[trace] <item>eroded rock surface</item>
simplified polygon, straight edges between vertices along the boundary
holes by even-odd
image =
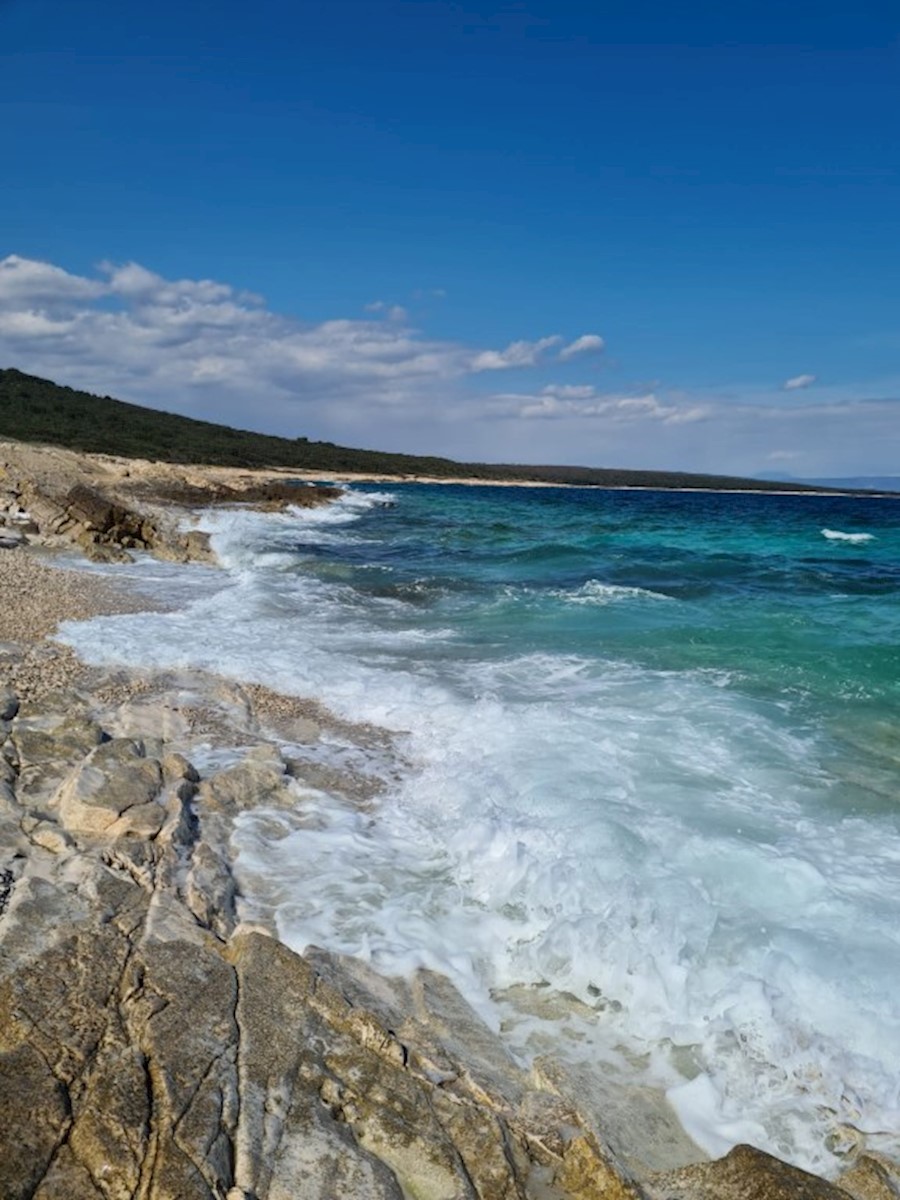
[[[132,550],[152,551],[157,557],[182,561],[213,561],[206,534],[183,528],[184,510],[224,504],[249,504],[268,509],[325,503],[339,493],[333,488],[298,486],[287,471],[280,477],[270,472],[194,466],[187,467],[79,453],[55,447],[0,442],[0,549],[14,549],[33,541],[47,545],[74,544],[91,560],[102,562],[129,562]]]
[[[95,696],[61,694],[36,711],[2,692],[3,750],[0,777],[0,1194],[6,1200],[562,1200],[846,1200],[890,1200],[893,1175],[874,1159],[857,1165],[854,1192],[814,1179],[746,1147],[715,1163],[699,1163],[663,1174],[620,1146],[621,1129],[610,1139],[566,1092],[566,1076],[545,1063],[537,1073],[523,1070],[445,978],[426,970],[405,981],[383,979],[361,963],[315,949],[300,957],[262,930],[246,926],[227,848],[236,817],[253,809],[286,810],[295,801],[302,764],[287,765],[234,688],[205,696],[208,727],[244,728],[243,750],[230,765],[200,775],[184,751],[190,723],[185,693],[169,681],[116,712]]]

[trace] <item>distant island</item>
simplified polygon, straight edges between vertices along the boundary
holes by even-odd
[[[240,430],[80,391],[12,369],[0,369],[0,437],[26,442],[48,444],[82,452],[161,461],[242,468],[275,468],[325,474],[358,474],[389,478],[465,479],[487,483],[510,482],[607,487],[629,487],[663,489],[822,492],[822,484],[706,474],[557,465],[496,464],[458,462],[447,458],[357,449],[300,437],[291,439]]]

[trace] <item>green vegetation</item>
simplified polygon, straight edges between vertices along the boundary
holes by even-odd
[[[287,439],[235,429],[82,392],[11,369],[0,370],[0,437],[28,442],[51,444],[79,451],[143,459],[252,468],[285,468],[308,472],[355,472],[395,477],[418,475],[437,477],[472,477],[489,481],[517,480],[596,486],[634,486],[668,488],[725,489],[738,487],[764,491],[783,489],[795,491],[815,490],[800,484],[784,484],[723,476],[581,467],[462,463],[443,458],[353,449],[301,437]]]

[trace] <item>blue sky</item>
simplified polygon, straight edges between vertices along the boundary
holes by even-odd
[[[100,0],[0,0],[0,362],[127,399],[267,431],[466,458],[814,475],[900,472],[900,7],[895,3],[700,3],[395,0],[184,0],[143,5]]]

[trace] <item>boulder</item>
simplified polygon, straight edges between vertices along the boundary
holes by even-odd
[[[71,833],[121,837],[131,834],[150,838],[157,834],[165,821],[166,811],[160,796],[163,780],[161,765],[155,758],[146,758],[143,743],[118,737],[97,746],[60,789],[57,798],[60,821]]]

